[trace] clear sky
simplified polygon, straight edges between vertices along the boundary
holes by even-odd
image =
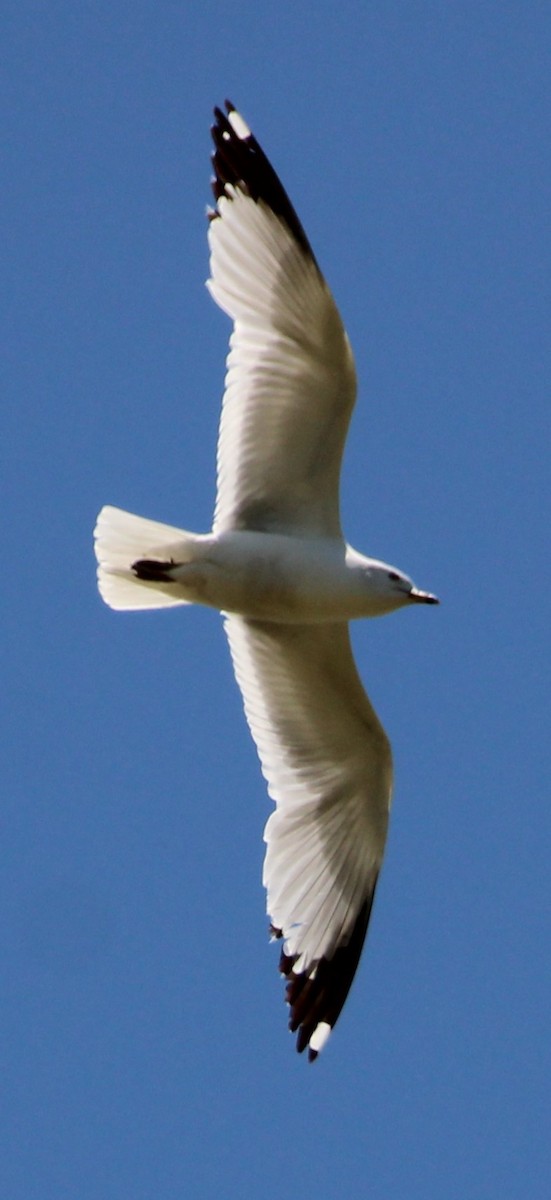
[[[5,731],[1,817],[1,1194],[8,1200],[145,1200],[310,1197],[320,1200],[538,1200],[549,1194],[549,793],[548,744],[549,514],[545,512],[549,413],[549,141],[551,13],[544,0],[272,2],[3,0],[4,253],[2,304],[2,583]],[[91,529],[104,502],[192,529],[208,529],[213,505],[215,441],[229,325],[205,291],[211,109],[227,95],[242,109],[290,192],[343,314],[356,354],[361,390],[344,464],[343,509],[346,534],[359,549],[397,564],[443,601],[355,627],[358,667],[395,747],[396,787],[389,845],[362,964],[338,1029],[315,1066],[294,1053],[261,890],[262,830],[270,809],[217,615],[196,610],[116,615],[102,605],[96,591]]]

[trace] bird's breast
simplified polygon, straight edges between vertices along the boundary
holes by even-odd
[[[196,602],[253,619],[292,623],[347,620],[362,613],[356,582],[346,566],[344,546],[340,543],[270,534],[237,531],[220,535],[205,546],[204,556],[182,569],[182,584],[185,571]]]

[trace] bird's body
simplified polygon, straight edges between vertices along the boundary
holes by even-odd
[[[336,308],[301,225],[273,169],[238,112],[227,103],[227,116],[217,109],[213,131],[216,209],[210,216],[211,294],[234,321],[218,447],[218,488],[213,532],[200,536],[107,507],[100,513],[95,531],[99,586],[104,599],[112,608],[131,609],[199,603],[222,611],[247,718],[276,809],[267,823],[264,875],[273,935],[285,939],[279,967],[288,979],[287,995],[298,1046],[315,1059],[341,1011],[360,957],[385,844],[392,787],[391,747],[359,680],[352,655],[347,626],[350,619],[382,615],[415,602],[436,603],[436,597],[420,591],[398,569],[355,552],[342,538],[338,496],[341,456],[356,392],[352,351]]]
[[[410,602],[412,584],[406,577],[384,564],[360,554],[338,538],[300,537],[258,531],[230,530],[208,535],[187,534],[185,540],[173,544],[171,558],[163,563],[153,560],[137,561],[132,565],[135,577],[164,583],[168,596],[186,603],[199,603],[222,611],[256,619],[282,623],[316,623],[382,615]]]

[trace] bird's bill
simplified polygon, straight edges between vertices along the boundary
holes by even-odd
[[[430,604],[438,604],[440,603],[439,599],[435,595],[413,587],[409,594],[409,598],[414,601]]]

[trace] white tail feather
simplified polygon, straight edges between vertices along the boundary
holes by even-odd
[[[112,608],[118,610],[133,610],[167,607],[189,603],[179,595],[175,596],[173,584],[138,579],[132,570],[132,564],[141,559],[185,561],[189,548],[195,537],[183,530],[140,517],[111,506],[105,506],[99,514],[94,533],[95,552],[98,562],[98,587],[103,600]]]

